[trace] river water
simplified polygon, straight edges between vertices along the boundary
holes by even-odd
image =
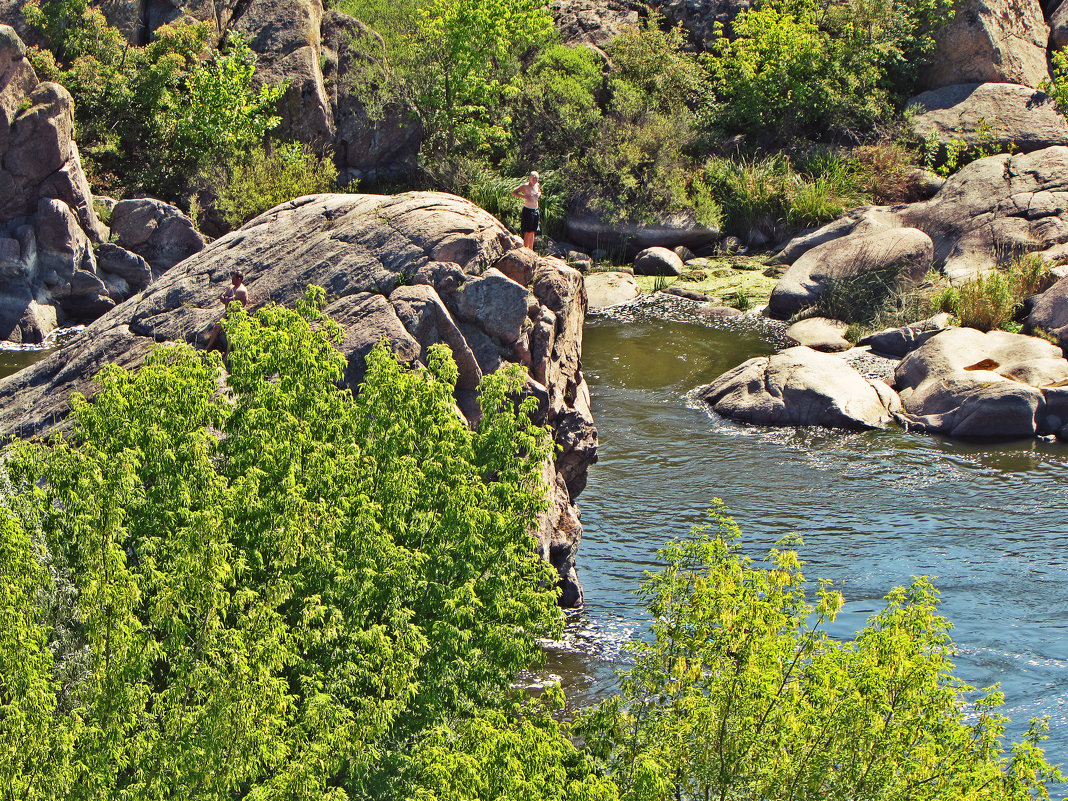
[[[806,577],[833,579],[847,602],[831,633],[850,637],[881,604],[887,591],[917,575],[931,575],[942,596],[941,613],[954,624],[957,675],[978,688],[1001,683],[1012,737],[1019,737],[1032,716],[1049,715],[1051,731],[1045,746],[1051,762],[1068,762],[1068,525],[1068,446],[1031,441],[992,445],[965,444],[901,431],[859,433],[760,428],[731,423],[708,413],[687,394],[747,358],[775,351],[777,331],[765,323],[712,326],[680,311],[666,316],[631,310],[621,315],[589,317],[584,334],[583,361],[600,438],[599,460],[579,501],[585,531],[578,558],[587,606],[571,616],[564,644],[550,650],[548,671],[561,677],[572,704],[582,706],[613,690],[615,669],[627,666],[623,643],[646,633],[647,617],[634,592],[645,570],[657,569],[656,548],[703,522],[711,499],[722,498],[744,532],[743,545],[756,557],[787,532],[802,535]]]

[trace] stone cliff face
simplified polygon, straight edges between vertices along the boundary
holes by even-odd
[[[412,193],[398,196],[320,195],[301,198],[269,211],[172,268],[141,294],[108,312],[59,351],[38,364],[0,382],[0,436],[34,436],[63,423],[72,391],[92,395],[91,377],[107,362],[135,368],[156,341],[201,342],[221,313],[218,297],[235,268],[245,273],[252,308],[267,303],[293,304],[311,283],[327,289],[329,313],[346,331],[342,348],[349,361],[347,382],[355,388],[362,378],[364,355],[385,338],[402,361],[419,365],[431,344],[442,342],[450,348],[459,367],[456,404],[472,423],[478,416],[476,388],[482,376],[515,362],[527,370],[526,391],[540,401],[539,421],[551,425],[559,450],[555,460],[544,469],[552,503],[541,519],[540,550],[559,571],[563,605],[581,604],[582,595],[575,571],[575,555],[582,531],[574,501],[585,485],[587,468],[596,460],[596,434],[581,366],[581,341],[587,299],[581,275],[557,259],[537,257],[487,213],[458,197],[434,193]]]
[[[111,0],[100,5],[110,23],[118,27],[132,44],[146,44],[161,25],[182,21],[201,21],[213,24],[221,44],[230,30],[245,36],[258,56],[257,78],[270,84],[289,84],[279,108],[283,120],[277,134],[307,143],[321,153],[333,152],[343,179],[375,177],[402,173],[412,165],[422,136],[419,126],[401,109],[389,110],[382,120],[369,119],[361,102],[345,85],[353,64],[348,43],[355,37],[376,35],[359,22],[335,10],[325,11],[321,0]]]
[[[140,200],[125,201],[114,208],[112,231],[99,220],[74,138],[73,100],[67,90],[55,83],[39,82],[27,59],[24,44],[11,27],[0,25],[0,339],[18,343],[38,343],[60,323],[97,318],[147,285],[156,274],[205,244],[181,212],[158,201]]]
[[[90,191],[73,138],[73,104],[69,93],[56,83],[40,83],[25,56],[25,46],[12,28],[0,24],[0,338],[16,342],[38,342],[65,317],[94,317],[116,305],[97,269],[93,244],[107,241],[108,231],[94,213]]]

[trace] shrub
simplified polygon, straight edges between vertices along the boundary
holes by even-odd
[[[937,614],[938,594],[925,577],[889,591],[885,604],[851,640],[831,637],[824,629],[843,608],[843,597],[826,582],[806,582],[793,537],[779,543],[758,563],[745,556],[738,546],[739,529],[719,505],[712,510],[713,523],[658,552],[666,567],[648,575],[640,590],[652,619],[652,639],[633,642],[634,666],[622,673],[620,693],[581,716],[578,729],[587,747],[626,799],[759,799],[785,801],[907,799],[917,801],[1021,801],[1048,796],[1048,786],[1062,780],[1039,746],[1046,725],[1035,720],[1023,741],[1006,753],[1002,740],[1006,719],[997,712],[1003,700],[995,687],[978,693],[954,676],[948,622]]]
[[[784,153],[763,157],[713,157],[704,164],[703,176],[712,196],[722,208],[726,231],[752,242],[755,238],[775,241],[789,229],[825,223],[841,215],[847,208],[862,204],[867,198],[862,183],[862,175],[854,161],[830,152],[820,152],[798,159],[798,166]]]
[[[213,206],[229,227],[236,228],[267,210],[296,197],[336,190],[337,169],[329,158],[320,159],[300,143],[292,142],[268,148],[258,146],[242,159],[220,165],[210,172],[201,172],[198,183],[212,199]]]
[[[864,270],[845,277],[829,277],[823,283],[814,311],[820,315],[849,323],[870,324],[885,310],[891,298],[900,291],[903,281],[903,265],[895,264],[876,269]]]
[[[692,168],[686,150],[692,140],[692,129],[685,115],[669,115],[650,111],[634,119],[619,117],[608,119],[599,131],[597,141],[584,161],[585,174],[578,180],[595,208],[615,222],[648,223],[664,214],[691,211],[699,223],[717,227],[721,220],[720,208],[701,172]]]
[[[918,199],[914,175],[916,167],[914,153],[900,142],[883,141],[854,148],[850,154],[858,166],[863,186],[874,204],[892,204],[912,201]]]
[[[737,15],[733,23],[733,36],[720,36],[707,59],[717,97],[715,124],[729,132],[749,132],[783,142],[804,134],[826,134],[828,129],[846,132],[870,127],[891,118],[895,102],[912,94],[915,70],[934,43],[932,31],[951,17],[953,0],[926,0],[914,3],[889,3],[882,0],[852,0],[831,4],[802,0],[769,0]]]

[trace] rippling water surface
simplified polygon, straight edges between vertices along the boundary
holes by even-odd
[[[731,508],[755,556],[788,531],[801,534],[807,576],[834,579],[847,604],[832,633],[849,637],[881,605],[885,592],[917,575],[932,575],[944,601],[940,611],[954,623],[958,675],[975,686],[1001,683],[1014,737],[1020,734],[1031,716],[1049,715],[1052,735],[1045,745],[1052,762],[1068,762],[1068,582],[1068,447],[1031,441],[993,445],[961,444],[923,435],[894,432],[847,433],[818,430],[764,429],[738,425],[710,415],[687,397],[691,391],[747,358],[775,351],[773,328],[713,327],[680,314],[674,319],[630,313],[625,317],[590,317],[584,334],[583,367],[590,385],[600,440],[600,458],[579,501],[585,531],[578,557],[587,606],[570,620],[566,645],[551,652],[549,670],[562,676],[574,703],[589,703],[614,688],[613,670],[626,664],[622,643],[645,632],[646,618],[634,591],[645,570],[657,568],[655,551],[667,538],[683,535],[701,521],[712,497],[720,497]]]

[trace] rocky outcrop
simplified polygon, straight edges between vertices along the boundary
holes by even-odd
[[[350,89],[352,71],[358,67],[351,43],[357,39],[379,38],[378,34],[356,20],[335,10],[329,10],[323,15],[321,27],[321,51],[325,89],[331,105],[334,128],[333,135],[333,152],[343,180],[373,179],[393,176],[406,170],[414,164],[421,142],[422,130],[416,118],[405,109],[397,106],[387,106],[379,117],[372,117],[358,97]]]
[[[729,30],[729,25],[739,13],[748,9],[753,3],[749,0],[653,0],[652,5],[669,20],[674,24],[681,24],[688,30],[695,41],[702,49],[709,49],[720,33],[718,26],[726,26]]]
[[[1068,147],[1056,146],[1030,153],[992,156],[970,163],[949,178],[938,192],[928,201],[900,206],[869,209],[856,212],[788,243],[777,258],[789,264],[810,263],[809,253],[845,261],[881,226],[889,229],[894,226],[915,228],[930,237],[934,246],[934,263],[953,283],[960,283],[996,266],[1003,259],[1019,252],[1046,252],[1068,242]],[[798,292],[792,277],[782,290],[791,297]]]
[[[639,25],[638,4],[621,0],[552,0],[549,7],[562,40],[565,44],[591,46],[599,49],[604,47],[620,34],[637,29]]]
[[[205,241],[202,235],[196,231],[191,220],[176,207],[155,199],[144,198],[120,201],[113,207],[110,222],[112,237],[119,246],[142,258],[158,275],[188,257],[204,249]]]
[[[1064,400],[1064,385],[1068,384],[1068,363],[1059,347],[1041,339],[1000,331],[984,333],[968,328],[952,328],[937,334],[903,359],[896,370],[895,380],[909,424],[922,430],[963,438],[1021,438],[1058,432],[1068,421],[1068,405]]]
[[[808,250],[791,265],[774,289],[769,300],[768,313],[780,318],[786,318],[816,303],[825,291],[829,282],[854,279],[866,273],[889,270],[909,279],[917,280],[923,276],[932,263],[934,248],[930,237],[916,228],[885,228],[867,233],[854,233],[847,237],[830,240]]]
[[[933,89],[954,84],[1000,82],[1036,87],[1049,76],[1046,50],[1049,33],[1039,0],[967,0],[958,4],[953,20],[936,33],[937,45],[920,79],[925,89]]]
[[[247,38],[258,58],[256,80],[273,85],[286,84],[287,88],[278,108],[283,121],[277,132],[283,137],[299,140],[321,153],[333,153],[343,179],[392,176],[412,167],[422,133],[404,108],[386,109],[382,118],[370,116],[360,98],[351,91],[350,76],[356,63],[351,41],[363,37],[378,37],[374,32],[337,10],[324,11],[322,0],[113,0],[103,5],[110,22],[120,28],[132,44],[146,44],[161,26],[181,21],[211,23],[221,45],[231,30]]]
[[[771,356],[751,359],[722,375],[712,383],[698,390],[698,397],[719,414],[738,421],[764,426],[816,426],[859,430],[883,427],[894,420],[901,406],[896,394],[882,381],[865,378],[841,357],[799,346],[784,350]]]
[[[1068,145],[1068,124],[1047,95],[1030,87],[1005,83],[971,83],[953,85],[925,92],[909,101],[909,105],[923,110],[911,119],[912,130],[921,138],[932,137],[943,145],[953,142],[963,142],[968,148],[985,147],[988,152],[995,150],[1030,152],[1056,145]]]
[[[0,339],[18,343],[39,342],[57,325],[70,319],[90,319],[103,313],[128,296],[129,284],[108,271],[112,261],[99,265],[95,248],[108,240],[109,231],[98,218],[73,136],[73,102],[67,90],[55,83],[40,83],[25,57],[25,46],[11,27],[0,25]]]
[[[487,213],[460,198],[434,193],[412,193],[398,196],[322,195],[301,198],[265,213],[166,272],[142,294],[105,314],[56,354],[0,383],[0,437],[37,435],[63,419],[71,392],[93,393],[90,379],[106,362],[137,366],[153,342],[201,341],[220,316],[219,294],[233,269],[244,272],[252,305],[295,302],[311,283],[327,289],[328,311],[344,328],[343,349],[348,359],[347,381],[354,389],[363,378],[363,360],[370,347],[384,337],[403,361],[418,363],[429,345],[441,341],[450,348],[461,370],[456,403],[471,421],[479,415],[475,391],[479,378],[511,362],[527,368],[526,391],[540,400],[540,421],[552,426],[559,449],[546,474],[552,495],[539,538],[543,552],[559,570],[564,603],[574,606],[582,601],[574,563],[581,528],[573,501],[584,488],[587,468],[596,460],[596,437],[581,362],[582,327],[587,304],[581,275],[556,259],[535,257]],[[509,274],[529,280],[518,283]]]
[[[607,272],[592,273],[584,277],[589,306],[590,310],[605,308],[634,300],[642,293],[633,276],[627,273],[611,271]]]
[[[1050,49],[1058,49],[1068,46],[1068,4],[1061,2],[1055,2],[1052,5],[1053,9],[1048,19],[1050,30],[1050,34],[1049,45]]]

